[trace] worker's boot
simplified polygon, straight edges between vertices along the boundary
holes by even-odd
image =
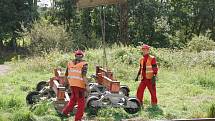
[[[69,115],[62,112],[59,112],[58,115],[62,118],[69,118]]]

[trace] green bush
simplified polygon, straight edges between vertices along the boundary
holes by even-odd
[[[152,51],[153,55],[155,55],[157,59],[158,65],[163,67],[168,68],[176,69],[179,67],[183,67],[187,68],[199,66],[206,67],[210,66],[213,67],[215,66],[215,53],[211,51],[204,51],[199,53],[195,52],[189,52],[185,50],[171,49],[160,48],[158,49],[153,49]]]
[[[99,39],[97,38],[95,33],[92,33],[92,37],[88,37],[87,39],[86,34],[82,33],[84,32],[77,31],[73,33],[72,34],[73,38],[74,37],[72,48],[79,49],[77,48],[85,50],[86,49],[92,48],[96,48],[102,45],[101,43],[102,43],[101,39]]]
[[[37,72],[53,72],[53,69],[58,67],[61,68],[65,68],[67,64],[67,62],[71,60],[73,57],[72,53],[67,54],[63,54],[63,52],[58,50],[55,50],[49,53],[44,53],[40,56],[36,56],[29,58],[27,58],[21,62],[16,65],[20,68],[19,69],[18,71],[29,71],[29,70]]]
[[[201,36],[203,35],[197,36],[195,35],[192,39],[188,44],[187,47],[189,51],[197,51],[195,52],[207,51],[214,50],[215,48],[215,42],[207,37],[205,36]]]
[[[188,42],[186,40],[186,36],[184,32],[182,31],[176,31],[175,35],[173,36],[169,34],[166,34],[169,39],[169,46],[172,48],[183,48],[184,47],[186,42]]]
[[[119,61],[123,63],[131,65],[136,64],[138,65],[139,63],[139,59],[141,56],[141,54],[139,50],[138,52],[138,48],[128,47],[114,47],[118,49],[114,49],[113,53],[112,51],[112,55],[114,55],[114,59]]]
[[[37,54],[41,54],[41,52],[51,52],[52,50],[57,48],[57,49],[66,51],[71,50],[72,43],[73,43],[70,35],[65,31],[64,27],[59,25],[57,26],[52,25],[47,23],[45,20],[42,20],[38,22],[35,22],[31,30],[28,34],[28,36],[31,40],[30,46],[29,47],[29,51],[34,53]]]

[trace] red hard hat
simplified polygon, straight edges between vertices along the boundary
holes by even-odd
[[[78,50],[74,52],[76,56],[77,55],[84,55],[84,52],[82,50]]]
[[[141,48],[142,49],[149,49],[151,47],[149,45],[145,44],[143,44]]]

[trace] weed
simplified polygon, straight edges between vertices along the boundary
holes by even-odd
[[[32,108],[35,115],[41,116],[49,114],[55,114],[55,111],[53,106],[52,103],[45,101],[43,101],[39,103],[33,106],[35,107]]]
[[[208,117],[213,118],[215,118],[215,104],[212,104],[209,109],[208,113]]]
[[[31,112],[26,109],[20,109],[22,110],[15,111],[14,115],[11,117],[11,120],[14,121],[33,121],[32,116],[32,112]]]

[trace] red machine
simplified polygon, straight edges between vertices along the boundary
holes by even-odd
[[[104,107],[120,107],[124,108],[126,112],[133,114],[138,112],[140,109],[140,104],[138,100],[134,97],[128,97],[129,93],[129,88],[125,85],[120,85],[120,82],[115,79],[114,80],[113,74],[110,70],[106,70],[98,66],[96,68],[96,74],[91,76],[94,80],[95,78],[95,83],[89,83],[90,91],[90,92],[86,98],[86,109],[90,109],[95,111],[90,112],[96,113],[99,108]],[[65,78],[64,73],[62,76],[62,72],[61,69],[55,69],[54,72],[55,76],[49,79],[51,80],[47,81],[42,81],[37,84],[36,91],[33,91],[28,94],[26,98],[26,102],[31,105],[36,103],[40,101],[41,100],[51,100],[53,103],[57,111],[61,111],[65,105],[66,105],[69,100],[69,96],[71,95],[69,88],[65,87]]]
[[[60,69],[54,69],[54,74],[55,76],[51,78],[47,81],[42,81],[38,83],[36,87],[36,91],[29,92],[27,96],[26,95],[26,100],[27,104],[33,105],[41,100],[50,100],[54,103],[56,110],[62,110],[62,109],[66,103],[70,100],[69,95],[70,97],[70,91],[68,91],[64,85],[65,81],[65,76],[62,75],[62,70]]]
[[[110,91],[112,93],[118,93],[120,89],[120,82],[113,78],[113,73],[109,70],[105,70],[102,68],[98,66],[96,68],[96,81],[97,83],[106,87],[108,91]],[[127,90],[128,91],[129,91],[128,87]]]

